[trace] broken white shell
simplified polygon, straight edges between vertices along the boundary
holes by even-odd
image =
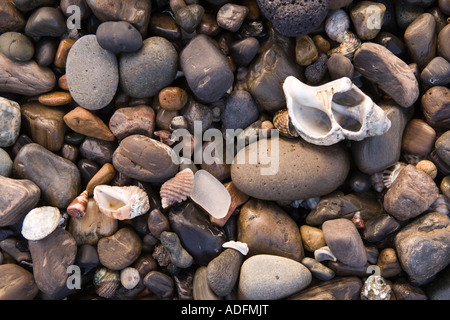
[[[55,207],[46,206],[42,207],[35,208],[28,213],[23,220],[22,229],[21,234],[28,240],[40,240],[44,238],[50,234],[58,227],[61,217],[59,209]]]
[[[386,188],[390,188],[392,184],[406,165],[407,164],[402,162],[398,162],[383,171],[383,182]]]
[[[246,255],[248,254],[249,250],[248,245],[245,243],[238,241],[228,241],[223,244],[222,247],[227,248],[231,248],[236,250],[240,252],[241,254]]]
[[[346,77],[341,78],[320,86],[310,86],[303,83],[292,75],[284,80],[283,88],[286,99],[287,107],[292,124],[303,139],[313,144],[326,146],[335,144],[344,139],[360,141],[368,137],[382,135],[390,128],[391,124],[384,111]]]
[[[320,261],[318,262],[329,260],[333,261],[337,261],[337,259],[333,253],[331,251],[328,246],[324,246],[314,251],[314,256],[315,260]]]
[[[101,212],[109,217],[120,220],[132,219],[138,216],[145,214],[150,208],[149,199],[145,191],[136,186],[121,186],[100,185],[95,187],[93,194],[93,197],[97,204],[100,211]]]

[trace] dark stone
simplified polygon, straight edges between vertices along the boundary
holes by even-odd
[[[174,284],[173,280],[170,276],[158,271],[150,271],[143,279],[143,284],[149,289],[160,299],[169,299],[173,297],[174,293]]]
[[[33,12],[29,18],[25,27],[25,34],[31,37],[38,37],[42,36],[59,37],[63,35],[66,30],[66,22],[62,13],[59,9],[51,7],[41,7]]]
[[[78,170],[79,168],[82,184],[84,186],[88,185],[87,184],[92,178],[100,169],[100,166],[95,162],[91,160],[87,159],[81,159],[77,164]]]
[[[399,56],[403,55],[405,52],[405,45],[401,39],[395,35],[389,32],[380,32],[374,40],[377,43],[384,46],[385,47],[394,54],[394,55]]]
[[[23,12],[27,12],[43,6],[51,6],[57,2],[57,0],[13,0],[13,1],[15,5],[19,10]]]
[[[181,38],[181,34],[180,27],[176,23],[174,19],[169,14],[165,13],[156,13],[152,15],[149,29],[151,33],[157,36],[163,37],[169,40],[177,40]]]
[[[297,293],[287,299],[291,300],[360,300],[360,295],[363,285],[362,281],[356,277],[339,277],[328,281],[321,282],[314,284],[298,293]]]
[[[436,278],[431,281],[430,283],[425,286],[425,291],[430,300],[450,300],[450,267],[447,266],[444,270],[437,274]]]
[[[365,221],[365,225],[363,233],[363,238],[368,241],[372,243],[380,241],[384,239],[389,235],[395,232],[400,229],[400,225],[391,215],[387,214],[382,215]]]
[[[23,15],[17,8],[13,2],[9,0],[0,0],[0,34],[6,32],[11,31],[15,31],[20,32],[25,27],[26,21],[23,16]]]
[[[132,52],[136,51],[140,49],[143,41],[142,36],[138,30],[132,26],[129,22],[124,21],[112,22],[114,21],[109,21],[103,23],[98,27],[96,32],[97,40],[100,46],[105,49],[116,53],[127,52]]]
[[[250,37],[237,41],[232,44],[230,48],[230,53],[233,60],[237,65],[242,66],[247,66],[253,59],[256,55],[260,47],[259,41],[254,37]]]
[[[46,67],[51,65],[54,61],[55,56],[58,48],[59,42],[57,38],[49,37],[42,37],[36,44],[34,60],[41,66]]]
[[[320,53],[318,59],[313,63],[307,67],[306,66],[305,72],[305,76],[308,82],[308,84],[314,85],[318,85],[324,77],[327,71],[327,64],[328,58],[326,54],[324,53]]]
[[[213,121],[213,117],[212,110],[207,106],[192,99],[190,99],[186,105],[180,111],[180,115],[184,117],[188,125],[188,129],[193,135],[194,131],[195,122],[201,122],[201,126],[202,132],[209,128]]]
[[[222,245],[226,240],[225,233],[220,229],[212,224],[207,216],[198,208],[193,203],[186,202],[178,206],[172,208],[169,213],[169,220],[172,230],[178,234],[182,245],[192,256],[198,265],[205,266],[223,250]]]
[[[245,128],[251,124],[258,119],[259,113],[258,107],[256,103],[250,93],[244,90],[235,90],[227,97],[224,110],[222,112],[222,121],[223,129],[234,129]]]
[[[439,56],[432,59],[428,64],[422,71],[420,75],[420,79],[422,83],[428,86],[444,86],[450,83],[450,64],[447,60]]]
[[[39,292],[39,289],[36,283],[32,273],[23,268],[16,264],[8,263],[0,265],[0,283],[6,284],[0,292],[0,300],[32,300],[36,297]]]
[[[175,21],[182,29],[188,33],[193,33],[196,29],[199,24],[204,13],[204,9],[201,5],[195,4],[191,4],[177,10],[174,17]]]
[[[80,146],[79,150],[82,157],[90,160],[94,161],[100,165],[104,165],[106,163],[111,163],[112,161],[113,154],[115,150],[117,143],[98,139],[87,137]]]
[[[339,79],[343,77],[347,77],[351,79],[353,76],[354,72],[354,68],[352,63],[350,59],[343,55],[339,54],[334,54],[328,59],[327,64],[327,68],[329,73],[332,80]]]
[[[423,111],[424,116],[427,123],[434,128],[446,130],[450,129],[450,89],[446,87],[442,86],[434,86],[426,91],[422,96],[421,100],[421,104]]]
[[[95,268],[99,265],[99,260],[96,248],[93,246],[88,244],[84,244],[78,247],[77,253],[76,260],[75,264],[86,271]]]

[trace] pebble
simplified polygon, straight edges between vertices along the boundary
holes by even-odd
[[[160,300],[165,299],[169,299],[173,297],[174,293],[174,281],[170,276],[158,271],[151,271],[144,277],[143,281],[144,285],[151,290],[151,292],[155,294]]]
[[[436,141],[434,145],[435,151],[438,157],[444,162],[448,165],[450,166],[450,137],[450,130],[442,134]]]
[[[71,39],[62,39],[55,54],[54,65],[59,68],[65,68],[68,54],[71,48],[75,42],[75,40]]]
[[[312,38],[313,40],[315,45],[318,51],[318,53],[327,53],[330,49],[330,42],[322,36],[320,35],[316,35]]]
[[[5,148],[13,146],[17,139],[18,139],[21,127],[21,107],[17,102],[0,97],[0,147]]]
[[[446,40],[450,35],[450,26],[448,25],[447,25],[439,32],[437,42],[437,53],[448,61],[450,61],[450,45],[448,41]]]
[[[241,267],[239,278],[238,291],[239,299],[248,300],[276,300],[285,298],[305,288],[311,283],[312,277],[311,272],[301,263],[291,259],[274,255],[260,254],[251,257],[245,260]]]
[[[12,31],[19,32],[25,27],[26,21],[21,11],[20,12],[14,3],[8,0],[0,0],[0,15],[1,19],[0,28],[0,33]]]
[[[181,37],[181,29],[176,23],[174,19],[169,14],[163,13],[156,13],[152,15],[150,24],[149,29],[154,35],[163,37],[169,40],[179,40]]]
[[[450,300],[450,292],[449,288],[450,280],[450,275],[449,268],[446,268],[436,276],[436,278],[426,285],[426,295],[419,287],[415,287],[415,294],[418,290],[418,296],[424,300],[428,299],[431,300]],[[406,286],[410,284],[405,281]]]
[[[332,80],[341,79],[339,78],[345,77],[352,78],[354,74],[354,67],[350,59],[343,55],[339,54],[333,54],[327,61],[327,69],[329,73]]]
[[[159,92],[158,97],[159,102],[162,108],[169,111],[178,111],[184,107],[187,103],[189,99],[189,95],[183,88],[177,87],[166,87]]]
[[[257,2],[262,14],[270,21],[278,32],[289,37],[294,37],[309,33],[313,31],[325,20],[328,10],[327,2],[315,0],[307,2],[296,0],[286,2],[279,0],[257,0]]]
[[[35,54],[34,59],[40,67],[47,67],[51,65],[54,61],[58,47],[59,43],[57,38],[51,37],[43,37],[36,43],[35,50]]]
[[[116,138],[120,140],[132,135],[142,135],[152,138],[155,126],[155,112],[151,107],[143,105],[139,106],[120,108],[114,112],[109,121],[109,128]]]
[[[340,218],[326,221],[322,224],[322,229],[325,241],[327,245],[339,261],[351,267],[360,267],[365,265],[367,261],[366,252],[360,235],[353,223],[347,219]]]
[[[363,284],[359,278],[352,276],[347,276],[343,277],[338,277],[325,282],[316,283],[303,290],[299,293],[289,297],[289,300],[359,300]]]
[[[33,12],[28,19],[25,28],[25,34],[30,37],[39,37],[43,36],[58,37],[62,36],[66,30],[66,22],[61,11],[57,8],[49,7],[40,7]]]
[[[79,149],[81,157],[94,161],[102,167],[105,163],[112,163],[112,158],[117,146],[115,142],[101,140],[94,138],[90,137],[86,137],[82,144],[80,145]]]
[[[100,212],[94,198],[89,198],[86,213],[83,217],[75,219],[70,219],[67,230],[72,234],[78,246],[87,245],[96,246],[99,240],[104,237],[112,236],[118,229],[118,221],[105,215]]]
[[[29,38],[22,34],[17,32],[4,32],[0,37],[0,52],[10,59],[16,61],[28,61],[32,59],[35,51],[34,46],[32,42]]]
[[[436,51],[436,23],[434,17],[429,13],[423,13],[408,26],[404,34],[405,43],[413,61],[417,63],[420,69],[422,69],[435,57]]]
[[[175,151],[163,143],[143,135],[131,135],[121,141],[118,148],[114,152],[112,162],[115,168],[119,171],[130,177],[141,181],[157,183],[166,181],[177,173],[178,169],[178,165],[171,160],[176,159]]]
[[[37,296],[39,292],[39,288],[36,284],[33,274],[24,268],[16,264],[10,263],[0,265],[0,282],[8,285],[3,288],[0,292],[0,300],[33,300]]]
[[[436,129],[442,129],[446,130],[450,129],[449,111],[449,107],[450,89],[446,87],[442,86],[435,86],[428,89],[423,95],[420,102],[423,110],[424,117],[427,123],[431,126]]]
[[[222,298],[217,296],[212,290],[208,284],[207,275],[207,266],[199,266],[195,272],[193,282],[193,286],[192,290],[194,300],[221,300]]]
[[[238,31],[247,15],[250,10],[245,6],[239,5],[232,3],[226,3],[218,10],[217,15],[217,24],[222,28],[229,31],[234,32]]]
[[[381,275],[383,278],[387,278],[394,277],[401,273],[402,269],[397,257],[395,249],[391,248],[384,248],[380,253],[378,258],[377,265],[380,269]]]
[[[300,227],[300,233],[304,250],[308,251],[309,252],[313,252],[320,248],[321,248],[327,245],[324,239],[322,229],[318,228],[305,224],[301,226]]]
[[[220,99],[232,85],[234,80],[234,76],[231,70],[228,62],[225,56],[210,40],[208,36],[200,34],[193,38],[184,48],[179,57],[180,67],[184,74],[189,87],[197,98],[201,101],[208,103],[216,101]]]
[[[32,181],[25,179],[13,179],[0,175],[0,191],[2,195],[0,202],[0,226],[2,227],[12,225],[18,222],[30,211],[36,206],[39,201],[41,194],[39,187]]]
[[[39,96],[38,100],[41,104],[52,107],[59,107],[67,105],[73,102],[72,96],[67,92],[57,91],[55,91],[50,93],[44,94]],[[59,85],[59,80],[58,83]]]
[[[232,129],[245,128],[254,122],[258,119],[259,113],[258,107],[252,96],[248,91],[242,90],[234,90],[226,99],[226,103],[221,116],[222,124],[224,129]]]
[[[181,243],[186,250],[194,259],[195,263],[201,266],[206,266],[213,259],[218,256],[223,249],[222,244],[226,242],[226,236],[224,232],[216,226],[211,223],[209,219],[200,208],[189,202],[184,202],[178,207],[172,207],[168,215],[169,220],[172,231],[179,235]]]
[[[391,234],[392,234],[399,230],[401,226],[399,222],[392,216],[388,214],[384,214],[365,221],[365,225],[362,236],[363,236],[363,239],[369,242],[374,243],[378,242],[384,239]]]
[[[432,301],[433,300],[432,295],[428,293],[427,294],[419,287],[410,283],[404,278],[400,278],[394,282],[391,287],[396,299],[399,300],[429,300],[428,295]]]
[[[174,47],[167,39],[158,36],[154,36],[144,40],[141,49],[135,52],[129,53],[123,53],[120,57],[119,63],[120,67],[120,84],[125,93],[134,98],[142,98],[151,97],[155,95],[162,89],[171,84],[176,77],[178,61],[178,54]]]
[[[296,61],[300,66],[308,66],[314,62],[318,59],[319,55],[317,48],[310,36],[306,35],[296,37],[296,43],[295,47]]]
[[[96,115],[90,111],[85,109],[81,107],[77,107],[64,115],[64,121],[67,126],[71,129],[76,132],[92,138],[108,141],[114,141],[115,137],[106,124]]]
[[[190,99],[186,105],[180,110],[180,115],[184,117],[188,124],[188,129],[190,133],[194,133],[195,123],[201,122],[201,126],[202,132],[206,131],[212,124],[213,118],[212,110],[206,105],[194,100],[195,99]]]
[[[98,240],[97,249],[100,263],[104,266],[112,270],[121,270],[129,266],[134,262],[135,262],[140,255],[142,250],[142,241],[138,234],[130,228],[123,227],[112,235],[107,237],[103,237]]]
[[[69,274],[67,271],[69,266],[73,265],[75,261],[77,250],[77,246],[75,240],[69,232],[61,228],[57,228],[56,230],[42,240],[34,241],[29,241],[29,248],[33,262],[33,272],[34,278],[39,289],[41,291],[50,298],[57,300],[61,299],[68,295],[67,280]],[[53,245],[58,242],[57,246]]]
[[[332,40],[336,41],[340,43],[344,40],[344,32],[350,30],[350,18],[346,11],[342,9],[337,9],[329,12],[325,21],[325,31],[328,37]]]
[[[56,77],[50,68],[39,66],[35,61],[31,60],[27,62],[18,62],[11,60],[2,54],[0,52],[0,92],[4,92],[15,93],[30,96],[39,95],[50,91],[56,86]]]
[[[177,234],[173,232],[163,231],[160,235],[159,239],[160,239],[161,243],[170,253],[170,257],[171,261],[176,267],[183,268],[188,268],[193,264],[194,260],[192,256],[181,246],[180,240]]]
[[[308,84],[314,85],[318,85],[324,77],[327,71],[327,64],[328,58],[326,54],[322,53],[321,53],[316,61],[310,65],[306,67],[305,72],[305,76],[307,80]]]
[[[179,9],[175,13],[175,18],[174,16],[175,21],[182,29],[188,33],[193,33],[196,29],[200,23],[203,16],[205,12],[204,8],[200,5],[196,4],[190,4]]]
[[[38,144],[31,143],[26,145],[20,150],[15,159],[13,169],[14,174],[22,179],[27,179],[32,181],[40,188],[43,199],[52,206],[60,208],[66,208],[73,199],[79,195],[80,191],[80,174],[78,168],[72,162],[57,155]],[[41,159],[41,161],[34,161],[37,159]]]
[[[116,92],[119,81],[118,66],[116,56],[112,53],[100,47],[98,43],[95,35],[86,35],[75,42],[68,55],[66,65],[66,74],[68,86],[71,94],[76,103],[83,108],[90,110],[96,110],[101,109],[108,105],[112,100]]]
[[[247,37],[247,38],[233,42],[230,48],[230,54],[232,58],[234,63],[235,63],[239,66],[245,66],[249,65],[256,55],[260,47],[259,41],[254,37]]]
[[[420,75],[420,80],[426,85],[430,87],[435,86],[444,86],[450,83],[450,63],[445,59],[441,57],[434,57],[426,66],[422,71]]]
[[[93,196],[93,190],[94,190],[96,186],[100,185],[109,184],[115,176],[116,173],[114,168],[112,164],[108,163],[105,163],[95,174],[89,181],[86,187],[86,191],[87,191],[89,196]]]
[[[107,21],[100,24],[96,31],[96,35],[98,43],[102,48],[115,53],[130,52],[134,52],[140,49],[142,45],[143,41],[141,33],[128,22],[126,21]]]
[[[216,16],[210,13],[204,13],[198,26],[196,31],[200,34],[204,34],[208,36],[212,36],[213,37],[219,34],[221,30],[216,20]]]
[[[401,56],[406,52],[404,43],[400,38],[393,34],[389,32],[381,31],[374,40],[377,43],[384,46],[385,47],[395,55],[397,56]]]
[[[266,144],[269,150],[266,155],[259,153],[261,141],[253,143],[239,151],[231,168],[231,177],[237,188],[252,197],[265,200],[290,200],[305,199],[325,195],[335,190],[346,179],[349,169],[349,160],[347,155],[339,144],[327,147],[319,146],[307,143],[301,140],[292,140],[281,137],[275,140],[268,139]],[[255,163],[239,163],[240,159],[254,159],[259,158],[260,163],[265,165],[266,170],[261,170],[260,166]],[[279,161],[270,158],[272,147],[279,147]],[[270,175],[266,172],[274,172],[276,166],[276,173]],[[305,182],[299,185],[297,181]]]
[[[350,12],[350,16],[352,21],[358,37],[362,40],[371,40],[375,38],[381,29],[384,16],[386,10],[386,6],[384,4],[370,1],[363,1],[357,3],[351,7]]]
[[[353,62],[356,70],[369,80],[377,84],[382,91],[391,96],[394,101],[401,106],[407,108],[414,104],[419,96],[419,90],[418,83],[413,73],[405,62],[396,56],[383,46],[378,44],[366,42],[356,51]]]
[[[243,255],[234,249],[226,249],[218,256],[210,261],[206,267],[207,281],[208,285],[217,296],[222,297],[231,293],[237,282],[239,275],[240,269],[244,259]]]
[[[9,155],[4,149],[0,148],[0,175],[3,176],[8,177],[11,175],[13,163]]]
[[[395,238],[395,248],[403,270],[415,281],[419,283],[432,277],[442,270],[449,264],[450,258],[450,251],[448,246],[444,245],[450,236],[450,228],[449,217],[444,214],[436,212],[431,212],[420,217],[410,223],[399,231]]]
[[[301,261],[301,263],[307,267],[310,271],[313,277],[318,279],[319,280],[324,281],[328,281],[332,279],[335,275],[334,271],[330,269],[321,263],[316,260],[312,258],[306,257],[304,257]]]
[[[395,11],[397,24],[400,29],[405,29],[418,17],[422,14],[424,13],[424,9],[421,7],[414,4],[405,3],[405,1],[397,1],[395,4]]]
[[[55,152],[59,151],[63,145],[66,128],[63,118],[66,110],[58,108],[46,106],[37,102],[21,105],[22,120],[23,124],[32,140],[50,151]]]
[[[384,198],[384,207],[387,213],[388,213],[398,220],[403,221],[416,217],[425,211],[437,199],[439,191],[438,188],[432,178],[426,173],[412,165],[407,165],[399,174],[392,185],[387,192]]]
[[[148,228],[149,230],[152,235],[159,239],[162,232],[166,231],[170,231],[170,226],[168,218],[158,209],[154,209],[149,213],[147,222]]]
[[[403,133],[402,142],[402,150],[407,153],[415,155],[424,156],[428,155],[433,149],[434,144],[436,140],[436,133],[434,129],[424,121],[420,119],[411,119],[406,126]]]

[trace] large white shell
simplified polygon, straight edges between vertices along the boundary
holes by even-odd
[[[40,240],[44,238],[50,234],[57,228],[60,221],[61,215],[59,209],[55,207],[45,206],[41,207],[35,208],[28,213],[23,220],[22,229],[21,234],[28,240]]]
[[[326,146],[335,144],[344,139],[360,141],[368,137],[381,135],[390,129],[391,123],[382,109],[373,102],[371,98],[366,95],[346,77],[341,78],[320,86],[310,86],[303,83],[292,75],[284,80],[283,88],[286,99],[287,107],[292,124],[303,139],[313,144]]]
[[[145,191],[136,186],[118,186],[100,185],[95,187],[93,194],[93,197],[102,213],[112,218],[120,220],[132,219],[138,216],[145,214],[150,208],[149,200]]]

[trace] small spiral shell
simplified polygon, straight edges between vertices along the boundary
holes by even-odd
[[[328,52],[328,56],[330,56],[334,54],[341,54],[345,56],[350,59],[352,59],[355,52],[360,48],[362,44],[360,40],[358,39],[356,35],[349,31],[345,31],[344,34],[344,39],[341,44],[337,47],[333,49]]]
[[[86,212],[86,210],[88,203],[88,192],[85,190],[77,197],[71,202],[67,208],[67,212],[71,217],[80,218],[84,216]]]
[[[372,174],[371,177],[372,185],[374,189],[378,192],[382,192],[384,190],[385,186],[383,182],[383,172],[377,172],[379,173]]]
[[[161,203],[163,208],[166,208],[176,203],[179,203],[186,200],[189,195],[190,195],[194,185],[194,174],[190,168],[186,168],[178,173],[171,179],[167,181],[162,185],[160,189]]]
[[[288,110],[284,109],[279,111],[274,115],[273,122],[274,127],[284,136],[290,138],[294,138],[299,137],[299,135],[296,131],[294,127],[292,125],[290,120]]]
[[[397,163],[383,171],[383,182],[386,188],[390,188],[392,184],[398,176],[401,171],[406,165],[406,163],[402,162],[397,162]]]
[[[120,275],[118,271],[111,270],[103,267],[97,270],[94,275],[93,283],[95,287],[95,291],[99,296],[107,299],[112,298],[119,288],[121,284],[120,279]]]

